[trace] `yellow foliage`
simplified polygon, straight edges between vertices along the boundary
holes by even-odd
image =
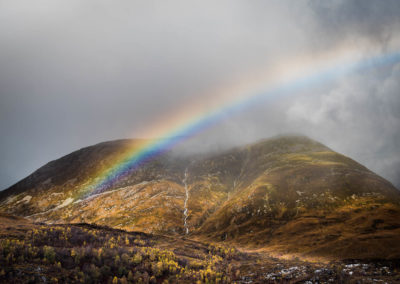
[[[133,262],[136,264],[137,264],[141,263],[142,259],[142,257],[140,253],[136,253],[133,258]]]

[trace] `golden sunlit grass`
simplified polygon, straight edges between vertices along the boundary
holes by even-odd
[[[213,155],[197,156],[195,162],[190,158],[180,158],[163,155],[151,161],[124,178],[108,190],[84,199],[77,199],[74,194],[81,189],[81,182],[86,180],[91,172],[126,154],[130,141],[104,143],[79,151],[52,163],[52,167],[41,170],[27,184],[27,190],[17,195],[9,196],[0,203],[0,209],[13,214],[27,216],[36,222],[63,223],[94,223],[120,229],[178,236],[184,235],[184,211],[185,190],[183,182],[184,171],[188,168],[187,182],[189,191],[187,224],[190,233],[187,237],[195,237],[200,240],[232,243],[245,248],[267,248],[281,254],[296,254],[311,257],[322,257],[331,259],[381,257],[397,257],[400,251],[399,242],[399,195],[396,189],[386,181],[349,158],[331,151],[323,145],[303,137],[280,137]],[[75,164],[80,170],[60,172],[59,169]],[[46,173],[52,174],[53,167],[57,172],[53,178],[47,178]]]

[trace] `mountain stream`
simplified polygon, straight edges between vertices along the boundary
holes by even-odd
[[[183,185],[184,183],[185,192],[184,209],[184,213],[183,211],[184,217],[184,225],[185,233],[188,234],[189,232],[188,223],[187,225],[188,213],[189,213],[188,210],[187,204],[189,197],[189,191],[187,183],[188,169],[188,167],[186,167],[184,174]]]

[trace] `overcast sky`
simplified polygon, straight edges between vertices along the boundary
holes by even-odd
[[[191,104],[211,100],[213,92],[262,73],[289,58],[322,54],[344,45],[365,52],[372,49],[382,52],[400,50],[400,1],[321,1],[169,1],[39,0],[35,1],[0,0],[0,189],[8,187],[47,162],[86,146],[108,140],[141,136],[145,127],[150,127],[166,117],[182,112]],[[384,66],[358,71],[281,99],[261,103],[225,118],[220,123],[198,135],[194,144],[213,147],[245,143],[284,133],[298,133],[307,135],[360,162],[400,187],[400,62],[395,62]]]

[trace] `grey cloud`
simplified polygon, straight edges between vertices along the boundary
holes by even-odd
[[[322,94],[316,93],[297,99],[287,111],[288,123],[304,130],[304,132],[319,139],[336,150],[349,155],[390,180],[399,187],[400,183],[400,152],[398,147],[400,140],[400,118],[398,112],[400,105],[399,93],[400,63],[392,67],[392,71],[383,80],[377,79],[378,75],[372,71],[349,78],[344,79],[333,88]]]
[[[398,33],[400,21],[398,14],[400,10],[400,2],[395,0],[374,1],[374,0],[325,1],[319,0],[309,0],[309,6],[315,18],[318,37],[322,37],[325,43],[331,43],[339,39],[347,38],[351,40],[356,44],[360,36],[376,42],[377,41],[381,42],[383,48],[393,35]]]
[[[377,42],[383,48],[395,46],[399,38],[399,5],[397,1],[334,1],[329,3],[321,1],[201,1],[197,2],[175,1],[52,1],[48,0],[26,1],[2,0],[0,4],[0,129],[2,136],[0,143],[0,189],[10,185],[45,163],[76,149],[102,141],[137,136],[141,129],[198,101],[207,101],[214,90],[242,79],[298,54],[317,53],[343,41],[365,39]],[[224,145],[237,145],[285,132],[303,132],[356,159],[398,184],[399,154],[395,146],[400,143],[397,107],[400,102],[397,68],[366,76],[349,78],[334,86],[327,86],[312,94],[305,94],[266,104],[261,104],[230,117],[188,142],[210,149]],[[347,133],[351,139],[344,141],[336,136],[338,125],[349,118]],[[302,116],[311,109],[322,109],[309,119]],[[358,148],[366,148],[372,145],[369,155],[360,152]],[[354,119],[353,107],[359,116]],[[375,127],[381,131],[370,131]]]

